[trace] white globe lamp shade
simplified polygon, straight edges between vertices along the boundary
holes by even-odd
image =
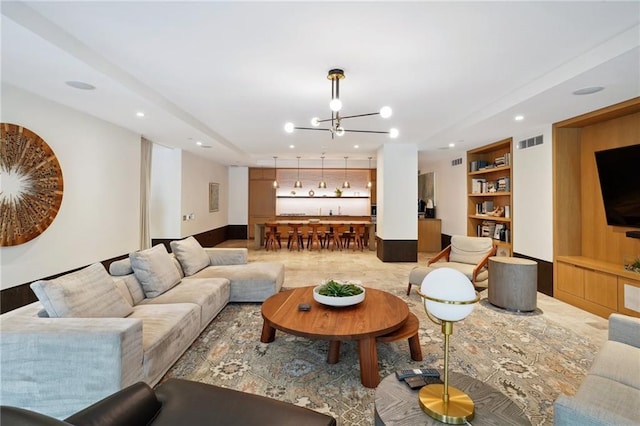
[[[311,120],[311,125],[315,127],[318,127],[320,125],[319,118],[317,117],[313,117]]]
[[[392,110],[389,106],[385,106],[380,109],[379,113],[382,118],[389,118],[392,114]]]
[[[474,309],[476,298],[476,292],[470,280],[461,272],[451,268],[438,268],[428,273],[422,282],[420,292],[424,295],[437,300],[424,299],[425,307],[428,312],[433,316],[441,320],[454,322],[459,321],[467,317]],[[435,300],[454,302],[471,302],[467,304],[456,304],[439,302]]]
[[[294,124],[291,122],[287,122],[284,127],[285,132],[290,133],[292,133],[294,130]]]
[[[391,128],[389,132],[389,136],[394,139],[398,137],[399,136],[399,132],[398,129],[394,128]]]
[[[342,106],[342,102],[337,98],[335,98],[331,100],[329,105],[331,110],[335,112],[337,112],[341,110]]]
[[[343,136],[345,132],[344,128],[342,127],[338,127],[336,130],[336,135],[339,136]]]

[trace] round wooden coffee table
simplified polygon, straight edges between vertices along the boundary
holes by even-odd
[[[408,318],[409,312],[406,302],[390,293],[366,287],[365,300],[357,305],[345,307],[331,307],[316,302],[313,297],[313,285],[281,292],[270,297],[262,304],[262,315],[264,319],[261,342],[268,343],[274,341],[276,329],[287,333],[312,339],[330,340],[327,362],[333,364],[339,361],[340,341],[356,340],[358,344],[361,380],[365,387],[374,388],[380,383],[376,343],[376,337],[387,334],[401,327]],[[303,303],[311,305],[310,311],[299,311],[298,306]]]

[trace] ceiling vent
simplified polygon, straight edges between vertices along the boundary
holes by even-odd
[[[459,159],[455,159],[451,161],[451,165],[454,166],[461,165],[462,163],[462,158],[457,158]]]
[[[517,143],[517,148],[520,149],[524,149],[543,144],[543,137],[544,136],[541,135],[534,137],[528,139],[522,140]]]

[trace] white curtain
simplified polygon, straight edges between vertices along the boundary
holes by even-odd
[[[150,203],[151,173],[152,151],[153,146],[152,142],[142,137],[141,140],[141,163],[140,196],[140,249],[151,248],[150,223]]]

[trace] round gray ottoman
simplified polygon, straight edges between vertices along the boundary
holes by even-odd
[[[536,309],[537,299],[537,262],[531,260],[519,258],[494,256],[489,258],[489,267],[488,300],[493,305],[512,311],[532,311]]]

